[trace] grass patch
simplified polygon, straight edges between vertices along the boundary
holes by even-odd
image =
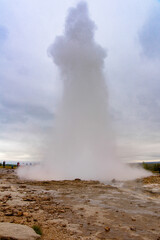
[[[42,230],[40,226],[34,225],[32,226],[34,227],[32,227],[35,232],[40,235],[42,235]]]
[[[144,163],[143,161],[142,165],[144,169],[154,172],[158,172],[157,173],[159,172],[160,174],[160,163]]]
[[[7,165],[4,167],[0,164],[0,168],[4,168],[8,169],[16,169],[18,167],[15,165],[13,165],[13,168],[12,167],[12,165]],[[1,240],[1,239],[0,238],[0,240]]]

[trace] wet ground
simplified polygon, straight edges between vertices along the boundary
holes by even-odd
[[[112,181],[105,184],[95,181],[83,181],[79,179],[72,181],[23,181],[18,178],[13,170],[0,169],[0,222],[11,222],[25,224],[32,227],[34,225],[40,226],[43,232],[42,240],[61,240],[65,239],[70,240],[76,239],[87,240],[97,240],[101,239],[114,240],[160,240],[160,176],[154,176],[144,179],[139,179],[135,181],[121,182]]]

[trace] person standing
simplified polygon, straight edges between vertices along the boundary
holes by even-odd
[[[3,168],[5,168],[5,161],[3,161]]]

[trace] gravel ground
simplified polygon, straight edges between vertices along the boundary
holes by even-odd
[[[75,240],[79,239],[84,240],[97,240],[101,239],[114,240],[160,240],[160,176],[154,176],[143,179],[137,179],[136,181],[120,182],[115,181],[104,184],[97,181],[83,181],[79,179],[71,181],[21,181],[16,175],[14,170],[0,168],[0,222],[10,222],[24,224],[29,226],[38,225],[43,231],[42,240]]]

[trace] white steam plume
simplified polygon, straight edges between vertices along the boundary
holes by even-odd
[[[113,178],[120,179],[130,179],[146,175],[146,171],[132,169],[117,160],[114,154],[115,150],[110,123],[107,111],[107,94],[105,80],[103,73],[104,58],[106,57],[106,51],[94,41],[95,23],[89,18],[87,6],[83,1],[75,7],[70,9],[66,22],[64,35],[56,38],[54,43],[49,47],[49,54],[52,58],[54,62],[59,68],[64,84],[64,88],[63,97],[57,111],[54,127],[54,130],[49,138],[49,143],[43,161],[39,166],[27,168],[19,168],[18,173],[21,177],[40,180],[41,179],[71,179],[78,178],[91,179],[108,180]]]

